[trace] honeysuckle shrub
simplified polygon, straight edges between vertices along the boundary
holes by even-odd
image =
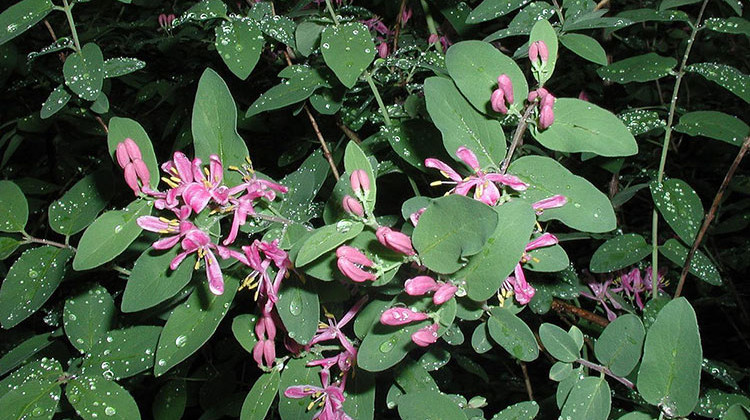
[[[326,1],[145,1],[21,0],[0,6],[0,174],[0,335],[0,418],[45,418],[440,419],[581,419],[748,418],[747,364],[748,171],[739,163],[748,146],[748,23],[741,0],[581,1],[476,0]]]

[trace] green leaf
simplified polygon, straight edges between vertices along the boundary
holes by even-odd
[[[130,377],[152,368],[154,364],[154,354],[162,328],[157,326],[140,325],[122,329],[109,331],[104,335],[91,347],[90,354],[84,360],[83,369],[88,376],[100,374],[107,379],[118,379]]]
[[[161,334],[156,352],[156,363],[154,367],[154,376],[160,376],[194,353],[209,340],[228,311],[231,303],[237,291],[238,281],[233,277],[224,272],[225,289],[222,295],[214,295],[207,291],[207,287],[197,287],[186,301],[174,309],[168,319]]]
[[[30,358],[43,349],[51,345],[54,341],[50,340],[51,336],[51,333],[45,333],[30,337],[14,347],[0,358],[0,376],[2,376],[9,372]]]
[[[563,329],[553,324],[545,323],[539,327],[539,336],[546,350],[555,358],[563,362],[574,362],[580,358],[580,353],[577,345],[573,338]]]
[[[40,112],[40,116],[42,119],[46,119],[52,116],[64,108],[71,98],[71,94],[65,89],[64,85],[61,84],[51,92],[47,99],[44,103]]]
[[[221,0],[201,0],[176,19],[173,22],[173,27],[175,27],[186,22],[191,21],[199,22],[224,17],[226,17],[227,11],[227,5]]]
[[[313,359],[309,356],[298,359],[291,359],[286,365],[281,375],[281,381],[279,387],[279,396],[278,413],[283,420],[296,420],[311,419],[315,411],[308,411],[307,406],[314,400],[302,398],[297,399],[286,397],[283,392],[290,386],[303,385],[307,385],[320,386],[319,367],[309,367],[305,365]]]
[[[50,229],[66,236],[70,236],[83,230],[95,220],[97,216],[105,207],[113,193],[113,182],[111,170],[107,169],[101,169],[85,177],[79,181],[58,200],[50,204],[48,213]]]
[[[515,358],[527,362],[535,360],[539,354],[539,349],[534,335],[528,325],[507,308],[498,307],[493,309],[490,317],[487,322],[489,332],[492,339],[496,342]]]
[[[609,415],[611,407],[611,400],[610,389],[607,382],[603,376],[601,377],[587,377],[577,382],[573,387],[562,409],[560,417],[564,418],[594,420],[606,420]]]
[[[507,28],[501,29],[485,37],[482,41],[490,42],[511,36],[520,35],[528,35],[536,21],[543,19],[547,20],[556,14],[554,8],[548,3],[538,1],[530,4],[514,16]]]
[[[461,92],[472,105],[481,112],[496,116],[502,116],[491,109],[490,98],[492,93],[497,87],[497,78],[503,74],[507,74],[512,81],[515,101],[511,107],[515,106],[520,110],[528,93],[528,85],[522,71],[512,58],[505,55],[492,45],[483,41],[462,41],[451,46],[446,53],[446,66],[451,77]],[[486,0],[494,2],[496,0]]]
[[[278,392],[281,379],[278,369],[271,372],[265,374],[258,378],[243,402],[240,418],[242,420],[264,420]]]
[[[746,404],[733,404],[724,414],[721,420],[748,420],[750,417],[750,410]]]
[[[595,343],[595,354],[600,363],[609,368],[615,375],[623,377],[628,376],[636,366],[640,360],[642,348],[645,336],[645,328],[640,320],[637,316],[630,314],[620,315],[606,327]]]
[[[364,225],[360,222],[348,220],[342,220],[333,225],[327,225],[317,229],[306,239],[297,255],[296,262],[296,266],[303,266],[313,261],[322,255],[335,248],[358,235],[362,232]]]
[[[533,250],[527,253],[530,259],[524,264],[524,269],[537,272],[556,272],[561,271],[569,267],[570,263],[569,257],[563,248],[559,245],[554,245]]]
[[[57,380],[63,373],[59,362],[44,360],[40,362],[32,362],[21,369],[24,373],[28,372],[30,376],[19,378],[9,391],[0,397],[0,410],[3,414],[3,419],[10,420],[22,420],[30,418],[52,419],[57,409],[61,392],[60,384]],[[30,373],[28,368],[34,369]]]
[[[295,278],[289,278],[284,281],[278,295],[278,300],[276,307],[278,313],[287,331],[290,338],[302,345],[306,345],[315,334],[318,327],[320,316],[320,306],[317,291],[312,280],[308,280],[303,284]]]
[[[704,214],[702,204],[700,199],[693,189],[685,182],[679,179],[667,179],[660,184],[655,180],[650,183],[651,194],[654,202],[659,212],[669,225],[685,243],[692,244],[699,230]]]
[[[425,158],[436,157],[444,154],[441,147],[441,134],[433,123],[420,119],[404,120],[399,124],[395,124],[390,127],[382,126],[380,131],[380,135],[386,138],[395,152],[405,161],[415,167],[424,172],[431,173],[432,169],[424,167]],[[448,160],[441,157],[437,157],[442,160]]]
[[[649,132],[658,128],[663,128],[666,126],[666,122],[661,118],[657,112],[638,109],[626,111],[618,115],[618,118],[620,118],[626,126],[633,136],[635,136]]]
[[[640,394],[648,403],[660,406],[662,410],[672,416],[686,416],[692,412],[698,401],[701,368],[702,350],[696,315],[692,307],[683,296],[671,301],[662,308],[646,336],[643,356],[637,377],[637,387]]]
[[[750,103],[750,76],[746,75],[734,67],[723,64],[708,62],[706,63],[700,63],[692,64],[686,67],[685,71],[696,73],[728,90],[748,103]]]
[[[637,263],[651,253],[652,249],[641,235],[631,234],[618,235],[608,240],[597,248],[591,258],[590,265],[591,272],[596,273],[605,273],[615,271]]]
[[[598,69],[597,72],[604,80],[622,84],[633,82],[645,82],[659,79],[670,74],[677,64],[677,60],[671,57],[662,57],[655,53],[648,53],[643,55],[627,58]]]
[[[422,420],[426,419],[439,420],[466,420],[467,418],[465,414],[453,400],[444,394],[434,391],[418,391],[420,392],[408,393],[398,399],[398,412],[402,420]]]
[[[86,420],[97,419],[105,419],[140,420],[141,416],[137,405],[132,396],[123,388],[116,383],[99,376],[77,376],[66,385],[66,395],[69,402],[76,410],[77,414]]]
[[[234,318],[231,326],[232,332],[235,338],[248,353],[252,353],[254,347],[257,342],[257,338],[254,332],[254,328],[257,322],[257,316],[250,314],[241,314]]]
[[[534,401],[525,401],[509,406],[493,416],[491,420],[531,420],[535,419],[539,411],[539,405]]]
[[[321,38],[321,51],[326,64],[333,71],[345,87],[351,88],[355,85],[359,77],[372,61],[375,53],[375,46],[369,31],[363,24],[356,22],[350,22],[335,26],[329,26],[323,30]]]
[[[179,247],[174,247],[166,252],[152,249],[148,249],[141,254],[135,262],[125,287],[121,304],[121,310],[127,313],[140,311],[157,305],[174,296],[187,285],[193,274],[193,265],[188,263],[182,264],[175,270],[169,269],[169,264],[181,250]]]
[[[309,67],[301,65],[294,65],[283,69],[279,76],[289,79],[273,87],[264,93],[255,101],[251,105],[248,109],[245,116],[249,117],[265,111],[279,109],[305,100],[313,94],[315,90],[321,87],[331,87],[323,74],[317,69],[313,69]]]
[[[142,69],[146,66],[146,62],[130,57],[117,57],[115,58],[111,58],[104,61],[103,66],[104,78],[113,78],[123,76]]]
[[[320,149],[308,156],[302,164],[293,172],[289,174],[278,182],[287,187],[288,191],[277,206],[277,211],[291,220],[304,224],[314,217],[315,213],[311,211],[311,206],[315,197],[328,176],[330,168]],[[307,228],[299,224],[288,226],[287,235],[297,232],[307,232]]]
[[[566,33],[560,37],[560,42],[568,49],[577,55],[587,60],[603,66],[606,66],[608,62],[605,50],[603,48],[596,39],[593,38],[586,35],[574,33]]]
[[[665,10],[683,6],[693,4],[700,2],[700,0],[662,0],[659,5],[659,10]]]
[[[726,419],[725,414],[729,408],[737,404],[743,405],[750,408],[750,398],[741,394],[732,394],[721,391],[717,389],[707,389],[700,398],[695,410],[695,414],[710,418],[719,418]]]
[[[93,112],[101,115],[107,113],[109,110],[110,105],[109,104],[109,100],[107,96],[104,92],[101,92],[95,101],[91,104],[90,109]]]
[[[471,340],[472,348],[479,354],[485,353],[490,350],[493,346],[489,339],[488,334],[488,330],[486,322],[484,322],[477,325],[472,335]]]
[[[23,33],[46,17],[49,12],[53,10],[54,6],[51,0],[23,0],[9,7],[0,14],[0,45],[2,45]]]
[[[434,123],[441,132],[444,146],[451,156],[458,160],[456,152],[459,147],[465,146],[474,152],[477,156],[480,166],[485,167],[492,165],[497,167],[506,155],[506,143],[500,122],[489,118],[476,111],[462,96],[451,81],[444,78],[432,77],[426,80],[424,88],[427,109]]]
[[[73,263],[74,270],[81,271],[97,267],[112,260],[124,251],[141,233],[141,229],[136,222],[138,217],[149,215],[152,209],[152,203],[145,200],[136,200],[122,210],[108,211],[98,217],[85,231],[79,242],[78,247]]]
[[[318,46],[320,42],[322,32],[325,26],[315,22],[307,21],[302,21],[297,27],[295,32],[296,44],[297,49],[302,55],[306,57],[313,53],[313,52]]]
[[[88,101],[95,101],[100,94],[104,78],[103,67],[104,62],[102,52],[98,45],[92,43],[88,43],[82,47],[81,52],[76,52],[68,56],[63,66],[63,72],[65,79],[65,84],[70,90],[81,98]]]
[[[499,222],[487,242],[482,251],[471,257],[468,263],[455,274],[455,279],[464,279],[467,296],[476,301],[487,300],[495,294],[503,282],[514,269],[520,260],[533,229],[536,220],[534,211],[529,204],[519,200],[515,200],[494,208]],[[418,226],[424,221],[420,218]]]
[[[369,212],[373,212],[375,205],[377,192],[376,177],[369,159],[359,146],[355,142],[351,141],[346,146],[344,157],[344,163],[345,169],[348,174],[352,174],[356,170],[364,170],[368,176],[370,187],[369,193],[366,193],[364,204],[365,209]]]
[[[376,376],[369,372],[360,369],[356,369],[347,381],[345,394],[346,398],[344,402],[344,412],[353,419],[372,420],[374,417],[375,394],[376,388],[375,380]]]
[[[685,12],[677,10],[661,10],[663,11],[647,8],[640,9],[634,9],[623,11],[617,14],[617,17],[629,20],[633,23],[640,23],[652,21],[661,22],[667,22],[682,21],[687,22],[691,20],[689,16]]]
[[[734,116],[716,111],[697,111],[684,114],[680,117],[679,124],[674,127],[674,130],[692,136],[702,136],[726,142],[736,146],[741,146],[744,138],[750,135],[750,127],[745,122]]]
[[[722,279],[720,274],[709,258],[698,249],[692,259],[690,265],[689,272],[707,283],[717,286],[722,285]],[[688,252],[688,248],[675,239],[668,239],[659,249],[660,253],[674,263],[681,267],[684,266]]]
[[[494,231],[498,223],[497,213],[490,207],[478,201],[459,195],[451,195],[434,200],[420,217],[419,223],[414,230],[412,241],[424,265],[436,272],[446,274],[455,272],[462,266],[461,259],[479,253],[482,248]]]
[[[143,162],[146,164],[151,176],[150,187],[156,189],[159,183],[159,177],[160,169],[154,151],[152,143],[147,133],[139,123],[131,119],[127,118],[114,117],[109,120],[109,129],[107,137],[107,142],[109,153],[115,163],[116,161],[115,151],[118,143],[122,142],[127,138],[131,138],[139,148],[141,152]]]
[[[294,36],[296,28],[295,22],[286,16],[278,15],[271,16],[266,14],[259,22],[259,26],[263,33],[292,48],[295,46],[295,40]]]
[[[187,402],[187,388],[185,379],[174,379],[166,382],[159,390],[154,399],[152,407],[153,416],[155,420],[182,420]]]
[[[72,249],[49,246],[42,246],[25,251],[15,262],[11,267],[5,279],[0,287],[0,322],[5,329],[9,329],[17,325],[38,310],[50,297],[62,282],[67,262],[73,254]]]
[[[706,28],[718,32],[733,34],[742,34],[750,38],[750,22],[740,17],[730,17],[728,18],[712,18],[706,19],[704,24]]]
[[[92,348],[99,340],[112,327],[115,310],[114,301],[105,288],[99,285],[95,285],[86,291],[71,298],[65,302],[63,314],[63,322],[66,334],[73,346],[83,353],[90,352]]]
[[[200,158],[203,162],[208,163],[212,154],[217,154],[225,168],[232,165],[240,168],[249,154],[246,144],[237,131],[237,110],[231,94],[226,84],[214,70],[207,68],[203,73],[199,81],[193,109],[191,126],[196,157]],[[231,185],[239,184],[242,180],[242,175],[235,171],[227,171],[224,178],[227,183]]]
[[[523,6],[532,0],[512,0],[505,2],[499,2],[495,0],[485,0],[471,12],[466,20],[467,23],[478,23],[494,19],[505,15]]]
[[[45,358],[38,360],[31,360],[4,378],[0,383],[0,398],[12,391],[16,388],[28,382],[34,381],[44,383],[56,382],[63,373],[62,367],[58,361],[54,359]]]
[[[14,253],[17,248],[24,242],[12,236],[0,235],[0,260],[4,260]]]
[[[548,61],[541,66],[539,74],[540,78],[538,80],[541,86],[552,76],[557,58],[558,52],[558,36],[551,24],[547,20],[541,19],[536,22],[532,28],[530,35],[529,44],[538,41],[544,42],[547,46],[549,53]],[[535,71],[535,78],[537,74]]]
[[[635,155],[638,151],[638,146],[633,136],[621,120],[608,111],[588,102],[572,98],[560,98],[555,101],[554,110],[555,122],[545,130],[539,130],[537,126],[532,126],[532,134],[545,148],[569,153],[590,152],[603,156],[611,157]]]
[[[234,18],[228,21],[223,21],[221,25],[215,27],[215,33],[216,37],[215,44],[217,51],[228,68],[238,77],[243,80],[247,79],[257,63],[262,52],[265,42],[262,34],[255,21],[248,18]]]
[[[28,218],[28,204],[26,198],[21,190],[17,185],[10,181],[0,180],[0,232],[23,232]]]
[[[572,228],[586,232],[598,233],[611,231],[616,228],[616,220],[613,208],[608,198],[588,181],[581,177],[574,175],[558,162],[550,158],[539,156],[525,156],[514,161],[510,166],[508,172],[519,177],[530,186],[521,196],[532,203],[559,194],[564,195],[567,199],[567,204],[559,208],[545,210],[539,218],[540,221],[557,220]]]

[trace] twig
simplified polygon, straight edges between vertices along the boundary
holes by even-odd
[[[709,226],[715,217],[719,205],[728,186],[745,154],[750,146],[750,135],[745,139],[732,164],[726,174],[714,198],[713,202],[707,215],[692,246],[687,255],[683,266],[675,293],[674,298],[679,297],[682,291],[690,265],[691,261],[700,245]]]
[[[73,39],[76,52],[81,52],[81,47],[72,14],[72,9],[75,4],[69,6],[68,0],[63,0],[64,6],[63,10],[66,15],[67,20],[70,28],[72,37]]]
[[[331,15],[333,21],[336,26],[338,26],[339,22],[332,5],[331,0],[325,0],[327,9]]]
[[[500,174],[505,174],[509,165],[511,159],[516,149],[521,141],[526,130],[528,125],[528,119],[536,105],[535,103],[530,103],[527,107],[525,111],[520,120],[515,132],[509,149],[506,156],[501,165],[500,170]]]
[[[109,133],[108,127],[104,122],[101,117],[97,116],[95,116],[95,118],[99,123],[107,134]]]
[[[616,375],[611,372],[607,367],[596,364],[583,359],[577,359],[576,362],[586,367],[597,371],[611,377],[624,385],[630,389],[635,389],[635,384],[627,379]]]
[[[571,304],[565,302],[558,299],[553,299],[551,306],[551,310],[552,309],[559,312],[562,311],[570,313],[587,320],[602,327],[606,327],[609,323],[607,319],[588,311]]]
[[[357,133],[352,130],[345,124],[343,122],[339,115],[336,118],[336,124],[348,138],[354,142],[359,145],[362,141],[357,134]]]
[[[609,5],[609,1],[611,0],[600,0],[595,7],[595,11],[605,7]]]
[[[420,0],[421,6],[425,15],[426,23],[429,31],[431,35],[438,35],[437,28],[434,21],[428,4],[426,0]],[[435,48],[439,53],[443,53],[442,45],[439,40],[435,42]]]
[[[369,85],[379,107],[384,120],[384,122],[387,127],[391,127],[391,121],[384,103],[375,84],[371,74],[366,71],[365,73],[365,77],[368,84]]]
[[[257,213],[251,216],[255,218],[267,221],[279,223],[286,225],[290,225],[295,223],[295,222],[289,219],[285,218],[281,216],[276,216]]]
[[[44,245],[55,246],[53,247],[72,249],[70,250],[76,251],[76,248],[66,244],[45,239],[33,237],[29,235],[24,233],[24,239],[26,243],[36,243]]]
[[[397,51],[401,27],[402,27],[402,18],[404,13],[407,0],[401,0],[401,2],[394,31],[393,51]]]
[[[524,378],[524,381],[529,401],[534,401],[533,391],[527,369],[526,365],[523,361],[519,361]]]

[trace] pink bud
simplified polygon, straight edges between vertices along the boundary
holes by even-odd
[[[382,226],[376,230],[376,236],[379,242],[390,249],[406,255],[415,255],[416,253],[413,248],[410,237],[400,232],[395,231],[388,227]]]
[[[490,100],[492,109],[496,112],[502,113],[503,114],[507,114],[508,110],[505,101],[505,95],[503,89],[497,89],[493,91]]]
[[[529,59],[532,63],[536,63],[538,61],[539,55],[539,48],[537,43],[533,42],[529,47],[528,53]]]
[[[148,186],[150,182],[150,173],[145,163],[140,159],[134,159],[133,164],[135,168],[136,173],[143,186]]]
[[[417,211],[413,213],[409,216],[410,220],[415,227],[416,227],[417,224],[420,217],[424,212],[427,208],[422,208]]]
[[[414,322],[421,321],[429,318],[429,316],[423,313],[413,311],[407,308],[398,307],[388,309],[381,314],[380,322],[385,325],[395,326],[408,324]]]
[[[578,96],[578,99],[589,102],[590,100],[590,99],[587,94],[584,90],[581,90]]]
[[[141,152],[138,145],[130,138],[126,138],[124,141],[125,146],[129,156],[133,160],[138,159],[142,159]]]
[[[416,332],[411,336],[412,341],[417,345],[421,347],[426,347],[436,342],[437,340],[438,323],[422,328]]]
[[[261,319],[265,325],[266,332],[267,336],[270,340],[274,340],[276,336],[277,331],[275,323],[272,318],[269,314],[269,316],[265,316]]]
[[[444,283],[438,288],[433,297],[433,302],[437,305],[441,305],[451,299],[455,294],[458,288],[452,284],[448,283]]]
[[[561,207],[567,203],[567,198],[559,194],[536,202],[532,205],[533,209],[539,212],[548,209]]]
[[[439,36],[436,34],[431,34],[428,39],[428,44],[433,44],[439,41]]]
[[[529,50],[529,58],[532,63],[537,63],[538,60],[541,59],[541,63],[543,64],[547,62],[549,57],[549,53],[548,48],[545,42],[540,40],[541,41],[536,41],[530,45]]]
[[[124,169],[124,178],[127,185],[133,190],[135,195],[138,196],[140,192],[140,187],[138,183],[138,179],[135,167],[132,163],[128,163]]]
[[[512,104],[514,102],[513,87],[511,79],[509,78],[507,74],[503,74],[498,77],[498,87],[502,90],[505,95],[505,100],[506,98],[508,104]]]
[[[551,246],[556,244],[559,242],[557,237],[550,233],[544,233],[538,237],[528,243],[525,248],[526,252],[543,247]]]
[[[411,8],[409,7],[408,7],[404,9],[402,13],[401,20],[402,25],[405,25],[412,16],[413,12]]]
[[[350,180],[351,186],[354,192],[360,194],[367,194],[370,190],[370,181],[369,177],[365,171],[361,169],[356,169],[350,176]]]
[[[428,292],[436,290],[439,286],[436,281],[432,278],[428,276],[419,276],[406,280],[404,285],[406,293],[412,296],[419,296],[423,295]]]
[[[377,278],[375,275],[369,272],[364,270],[351,261],[340,257],[337,261],[337,266],[342,273],[343,274],[350,279],[355,282],[373,281]]]
[[[337,249],[336,254],[339,259],[344,259],[356,264],[368,267],[373,267],[373,262],[368,258],[359,250],[350,246],[342,245]]]
[[[158,17],[158,21],[159,25],[163,28],[166,27],[167,23],[167,16],[164,14],[160,14]]]
[[[548,47],[544,41],[540,40],[541,41],[537,41],[539,50],[539,56],[542,62],[542,63],[546,63],[548,61],[549,55]]]
[[[265,340],[260,340],[254,345],[252,353],[253,354],[253,358],[259,366],[263,364],[263,362],[264,344]]]
[[[377,48],[379,57],[384,59],[388,56],[389,52],[389,47],[387,43],[383,42],[379,44]]]
[[[130,162],[130,159],[127,152],[125,144],[123,142],[119,142],[116,147],[115,155],[119,166],[124,169],[126,165]]]
[[[531,91],[529,93],[527,98],[529,102],[533,102],[538,98],[543,98],[549,94],[549,92],[544,88],[539,88],[539,89]]]
[[[362,205],[358,200],[353,197],[346,195],[342,201],[342,206],[346,212],[360,217],[364,217],[364,209]]]
[[[541,97],[540,106],[543,107],[553,107],[556,99],[557,98],[553,95],[549,93]]]
[[[167,25],[171,27],[172,26],[174,21],[176,18],[177,17],[173,14],[169,14],[167,17]]]
[[[553,124],[554,120],[554,112],[552,106],[543,106],[540,111],[539,122],[540,128],[543,130],[547,128]]]
[[[272,366],[274,362],[276,357],[275,342],[272,340],[266,340],[264,344],[263,353],[264,359],[266,363],[266,366]]]

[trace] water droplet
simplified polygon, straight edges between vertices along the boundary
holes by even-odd
[[[181,335],[176,338],[175,343],[176,346],[181,348],[185,346],[187,341],[187,337],[183,335]]]
[[[389,340],[384,342],[380,345],[379,350],[383,353],[387,353],[393,350],[394,346],[395,348],[396,337],[394,337]]]
[[[116,410],[114,407],[108,406],[107,406],[104,411],[105,415],[110,416],[112,416],[116,414]]]

